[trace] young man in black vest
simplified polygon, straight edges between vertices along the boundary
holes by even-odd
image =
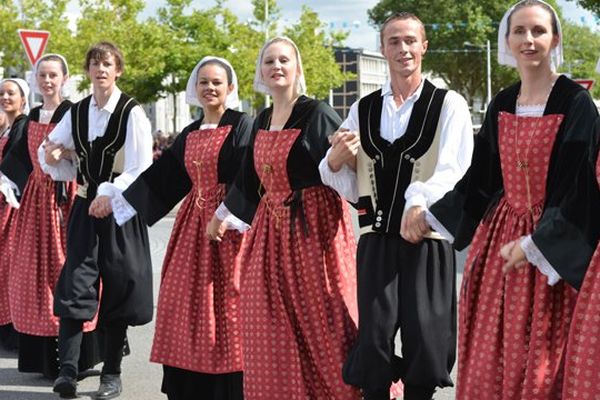
[[[404,384],[404,400],[430,400],[436,388],[453,385],[449,375],[455,360],[456,320],[455,257],[451,245],[426,226],[415,223],[420,210],[440,198],[454,186],[468,168],[473,145],[472,128],[468,107],[464,99],[456,92],[439,89],[421,75],[421,62],[428,45],[423,23],[412,13],[398,13],[389,18],[381,27],[381,51],[388,62],[390,76],[383,88],[363,98],[352,106],[348,117],[331,139],[332,147],[319,167],[323,181],[335,189],[345,198],[356,205],[361,235],[357,246],[359,329],[357,342],[350,352],[343,368],[343,377],[347,383],[360,387],[366,400],[389,400],[391,383],[401,378]],[[402,342],[402,358],[394,354],[394,339],[399,328]],[[414,240],[404,240],[400,232],[414,235]],[[425,233],[427,239],[419,241]]]
[[[120,51],[113,43],[101,42],[91,47],[86,56],[85,69],[93,87],[93,94],[75,104],[51,133],[38,152],[42,169],[55,180],[77,180],[77,195],[69,218],[66,260],[55,290],[54,311],[60,318],[58,342],[60,365],[60,373],[52,388],[63,397],[75,396],[83,322],[92,320],[98,312],[98,326],[103,334],[104,363],[96,399],[104,400],[116,397],[121,393],[121,363],[127,326],[145,324],[151,320],[153,310],[152,287],[152,273],[146,224],[136,217],[119,227],[111,216],[111,198],[128,187],[152,162],[152,140],[150,124],[141,106],[132,98],[121,92],[115,83],[123,72],[124,60]]]

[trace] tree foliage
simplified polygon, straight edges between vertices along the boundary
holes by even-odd
[[[596,0],[569,0],[572,1],[576,1],[577,4],[591,12],[598,18],[600,18],[600,1]]]
[[[571,23],[567,23],[562,26],[564,33],[564,44],[565,62],[560,70],[571,75],[573,79],[595,79],[595,83],[592,89],[592,94],[594,98],[600,98],[600,74],[595,71],[596,63],[600,54],[597,49],[600,49],[600,34],[593,32],[590,28],[581,26]]]
[[[450,0],[442,2],[431,0],[407,0],[400,3],[392,0],[382,0],[373,9],[369,10],[369,16],[372,22],[378,26],[390,15],[395,12],[408,11],[418,16],[426,26],[429,49],[424,59],[423,69],[442,78],[449,87],[464,95],[470,103],[476,96],[486,97],[486,56],[484,45],[488,39],[495,48],[498,27],[498,23],[506,10],[515,1],[509,0],[480,1],[476,0]],[[517,76],[513,71],[500,67],[496,61],[497,57],[492,57],[492,89],[494,93],[514,80]]]
[[[485,98],[486,88],[486,56],[484,45],[488,39],[492,46],[491,58],[492,72],[492,94],[519,79],[515,69],[500,66],[497,62],[497,39],[499,22],[507,9],[513,4],[515,0],[447,0],[443,2],[432,0],[406,0],[402,2],[391,0],[382,0],[368,12],[372,23],[378,26],[392,13],[400,11],[409,11],[414,13],[425,23],[429,42],[429,49],[424,60],[424,69],[443,79],[449,87],[461,93],[469,100],[479,96]],[[567,21],[562,21],[566,62],[560,70],[567,73],[571,69],[574,77],[590,77],[595,76],[593,71],[598,54],[600,35],[587,28],[577,26]],[[556,10],[560,13],[555,1],[549,1]],[[469,46],[470,42],[478,47]]]
[[[150,102],[167,94],[173,94],[184,90],[193,67],[203,56],[212,55],[224,57],[232,63],[238,76],[240,97],[259,107],[265,98],[255,93],[252,86],[258,52],[265,40],[265,22],[270,37],[280,34],[288,35],[297,42],[303,56],[309,94],[322,98],[326,97],[331,87],[339,86],[347,77],[342,74],[333,57],[333,46],[345,39],[344,33],[327,34],[317,14],[305,7],[299,21],[283,30],[278,27],[278,19],[281,11],[275,0],[253,0],[255,21],[242,21],[228,8],[226,0],[218,0],[212,8],[193,8],[192,0],[164,0],[164,4],[153,18],[140,18],[145,5],[144,0],[77,0],[80,12],[75,20],[68,20],[66,10],[69,0],[9,0],[0,3],[1,33],[0,50],[5,54],[1,63],[7,73],[23,76],[25,71],[30,69],[16,31],[20,28],[49,30],[51,34],[47,50],[65,55],[70,64],[71,74],[84,74],[83,65],[84,56],[90,45],[103,40],[112,41],[120,47],[125,57],[125,72],[119,80],[119,87],[142,102]],[[269,4],[269,19],[265,21],[265,1]],[[86,79],[80,86],[86,87],[90,84]]]
[[[319,20],[318,16],[314,11],[303,5],[302,13],[298,22],[285,30],[284,34],[293,40],[297,45],[301,54],[308,93],[313,95],[318,98],[324,98],[329,95],[330,90],[341,86],[343,82],[352,76],[342,73],[339,67],[336,63],[333,50],[333,45],[339,45],[340,37],[336,36],[327,36],[324,31],[324,24]]]

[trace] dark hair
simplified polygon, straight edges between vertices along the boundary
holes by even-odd
[[[55,61],[60,63],[62,71],[64,76],[68,75],[68,68],[64,59],[54,54],[50,54],[40,58],[37,64],[39,66],[42,62],[51,61]]]
[[[514,13],[519,10],[526,7],[540,6],[544,9],[549,13],[551,17],[552,33],[557,36],[559,30],[558,27],[558,21],[555,13],[552,7],[546,3],[538,0],[522,0],[513,7],[507,18],[507,24],[506,37],[508,38],[510,31],[511,19]]]
[[[201,64],[199,68],[197,73],[199,73],[201,68],[208,65],[216,65],[224,69],[226,73],[227,77],[228,85],[231,85],[233,82],[233,73],[231,68],[225,63],[217,59],[209,59],[209,60]]]
[[[123,55],[120,49],[114,44],[110,42],[104,41],[96,44],[89,48],[86,54],[84,66],[84,71],[89,71],[90,64],[92,60],[101,61],[105,60],[112,55],[115,59],[117,69],[120,71],[124,71],[125,64]]]
[[[388,17],[381,26],[380,31],[380,41],[382,45],[384,45],[383,41],[383,37],[384,31],[388,24],[394,21],[399,20],[406,20],[411,19],[416,21],[420,24],[422,37],[423,41],[427,40],[426,34],[425,27],[423,23],[415,14],[408,12],[396,12]]]

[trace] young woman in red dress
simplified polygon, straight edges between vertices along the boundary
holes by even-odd
[[[575,188],[577,166],[587,158],[591,139],[590,130],[598,113],[589,93],[576,83],[554,71],[562,59],[560,26],[557,15],[547,3],[539,0],[525,0],[518,3],[507,12],[501,24],[498,38],[500,63],[517,67],[521,80],[496,95],[489,107],[482,128],[476,138],[471,167],[455,188],[430,208],[427,220],[434,229],[454,239],[455,248],[461,249],[471,242],[462,283],[459,313],[459,349],[457,399],[528,400],[560,399],[565,369],[565,348],[576,297],[572,272],[588,263],[592,252],[572,254],[566,264],[562,258],[557,243],[565,242],[561,227],[574,226],[585,231],[590,225],[585,213],[568,214],[563,212],[564,201]]]
[[[18,339],[12,324],[9,301],[9,273],[12,256],[14,236],[14,221],[17,211],[7,203],[4,196],[0,196],[0,255],[0,311],[0,344],[10,350],[18,349]],[[29,86],[24,80],[16,78],[11,78],[0,81],[0,107],[6,119],[5,124],[0,134],[0,160],[6,156],[14,145],[24,134],[26,127],[28,106]],[[4,184],[4,191],[8,193]]]
[[[63,56],[48,53],[37,62],[34,71],[35,82],[33,91],[42,96],[42,105],[32,109],[29,114],[25,132],[13,146],[0,165],[4,190],[7,200],[19,210],[15,218],[15,242],[19,244],[14,253],[9,281],[9,293],[11,313],[14,327],[19,333],[19,372],[39,372],[52,379],[58,376],[57,341],[59,319],[53,314],[54,289],[65,259],[66,235],[67,220],[75,194],[75,182],[55,182],[41,170],[37,155],[37,149],[73,104],[63,98],[64,86],[68,78],[68,65]],[[82,344],[82,356],[80,360],[80,370],[91,368],[99,359],[95,334],[86,334]],[[94,331],[96,321],[85,324],[85,332]]]
[[[246,400],[269,399],[357,399],[361,397],[357,389],[343,383],[341,371],[346,354],[356,335],[357,325],[355,243],[348,207],[332,189],[323,185],[317,167],[329,147],[328,136],[337,130],[342,119],[325,103],[306,97],[300,54],[291,39],[279,37],[271,40],[264,45],[259,55],[254,88],[273,97],[273,105],[262,112],[256,119],[249,148],[235,183],[210,225],[207,233],[214,239],[219,240],[228,224],[241,228],[252,225],[248,233],[241,284],[241,325],[244,348],[244,395]]]
[[[229,62],[221,58],[209,56],[202,59],[193,70],[188,81],[186,96],[187,103],[201,108],[201,116],[185,128],[155,162],[133,182],[127,190],[113,201],[114,216],[120,225],[138,212],[150,226],[163,217],[182,199],[163,264],[154,338],[151,355],[151,361],[163,364],[162,391],[167,394],[169,400],[243,400],[243,370],[241,324],[239,311],[241,254],[243,235],[231,230],[218,242],[210,241],[206,235],[206,227],[234,180],[251,133],[252,118],[237,110],[239,105],[237,76]]]

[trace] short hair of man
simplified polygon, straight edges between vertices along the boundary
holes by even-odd
[[[427,40],[425,27],[422,21],[415,14],[408,12],[397,12],[391,15],[385,20],[381,26],[380,31],[380,41],[382,46],[384,46],[384,31],[388,24],[394,21],[399,20],[404,20],[411,19],[416,21],[420,24],[422,37],[422,40],[425,41]]]
[[[107,59],[110,55],[114,56],[115,61],[118,71],[124,71],[125,64],[123,55],[120,49],[113,43],[106,41],[102,41],[91,46],[88,50],[86,54],[84,66],[84,71],[89,71],[90,64],[92,60],[101,61]]]

